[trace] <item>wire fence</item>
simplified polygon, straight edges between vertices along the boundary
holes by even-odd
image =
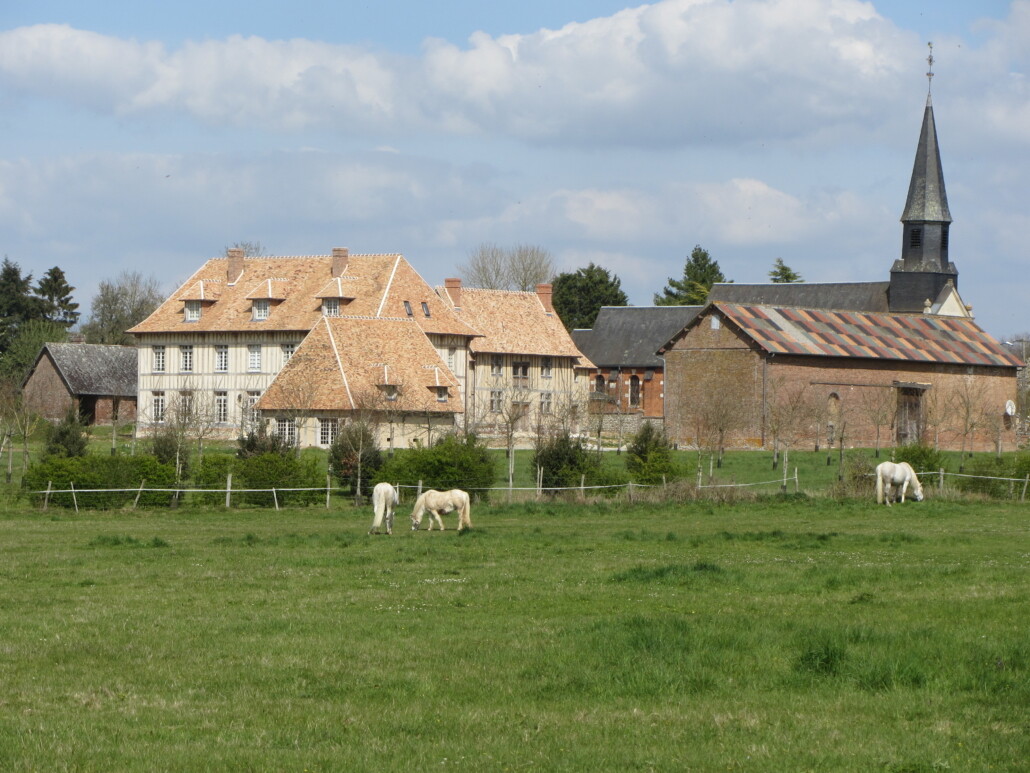
[[[183,503],[187,495],[198,497],[208,504],[224,503],[226,509],[238,504],[256,504],[252,495],[265,496],[278,511],[287,503],[283,498],[293,494],[305,494],[304,503],[310,505],[323,500],[326,508],[330,508],[333,499],[354,498],[353,492],[335,486],[303,487],[233,488],[230,475],[225,487],[210,488],[186,487],[147,487],[145,480],[134,488],[76,488],[72,482],[68,488],[55,488],[49,484],[45,490],[24,492],[41,499],[41,508],[46,511],[51,505],[67,506],[61,499],[69,500],[76,512],[89,505],[90,495],[107,498],[115,494],[132,495],[131,509],[138,508],[144,495],[167,495],[168,500],[164,506],[176,506]],[[641,493],[669,489],[669,483],[645,484],[631,482],[619,484],[589,485],[584,483],[578,486],[511,486],[465,489],[471,493],[486,493],[490,496],[501,496],[513,501],[516,497],[538,499],[547,496],[573,495],[584,500],[589,493],[622,494],[630,503]],[[946,478],[998,482],[1009,489],[1009,498],[1016,498],[1017,488],[1019,502],[1025,502],[1030,482],[1030,473],[1022,478],[947,472],[940,469],[917,472],[927,483],[934,478],[938,492],[944,492]],[[754,482],[702,483],[699,478],[694,487],[697,491],[734,490],[776,485],[781,492],[786,492],[792,483],[795,494],[801,491],[799,474],[796,467],[792,476]],[[417,484],[395,484],[399,492],[412,491],[414,501],[426,488],[421,481]],[[153,496],[144,506],[154,505]],[[863,477],[874,477],[874,472]],[[368,499],[363,495],[355,499]]]

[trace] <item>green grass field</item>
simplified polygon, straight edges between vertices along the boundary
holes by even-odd
[[[408,532],[404,510],[394,537],[366,537],[371,512],[341,507],[278,511],[178,510],[74,513],[10,508],[0,516],[0,678],[0,769],[7,771],[295,770],[800,771],[1024,771],[1030,755],[1030,664],[1027,505],[936,500],[884,509],[869,502],[786,497],[730,504],[580,505],[533,503],[474,507],[471,533]]]

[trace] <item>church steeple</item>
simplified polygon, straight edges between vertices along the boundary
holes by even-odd
[[[952,220],[948,204],[934,118],[932,99],[928,93],[905,209],[901,218],[903,225],[903,239],[901,259],[895,262],[891,272],[891,309],[901,311],[917,311],[923,309],[926,300],[934,301],[949,281],[957,287],[957,270],[949,258],[949,230]],[[928,59],[931,69],[927,74],[932,80],[932,45]]]

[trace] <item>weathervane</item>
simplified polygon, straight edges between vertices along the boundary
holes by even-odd
[[[927,58],[929,69],[926,74],[928,79],[928,95],[932,90],[932,79],[934,75],[932,68],[935,60],[933,54],[933,43],[928,41],[929,54]]]

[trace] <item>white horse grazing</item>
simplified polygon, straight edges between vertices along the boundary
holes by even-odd
[[[374,514],[373,522],[369,534],[380,534],[379,530],[385,519],[386,534],[391,536],[395,509],[399,501],[399,495],[397,489],[387,482],[381,482],[374,487],[372,498]]]
[[[906,462],[896,463],[887,461],[880,464],[876,467],[876,496],[878,504],[885,503],[889,506],[891,505],[892,494],[901,502],[905,502],[905,493],[911,485],[913,498],[917,501],[923,501],[923,494],[922,487],[913,468]]]
[[[459,518],[457,527],[459,532],[466,528],[471,528],[470,513],[470,497],[465,491],[455,489],[443,492],[430,489],[425,492],[417,499],[411,516],[412,524],[412,530],[419,530],[424,511],[428,510],[430,514],[429,530],[432,531],[434,519],[441,531],[445,528],[440,516],[453,511],[457,511]]]

